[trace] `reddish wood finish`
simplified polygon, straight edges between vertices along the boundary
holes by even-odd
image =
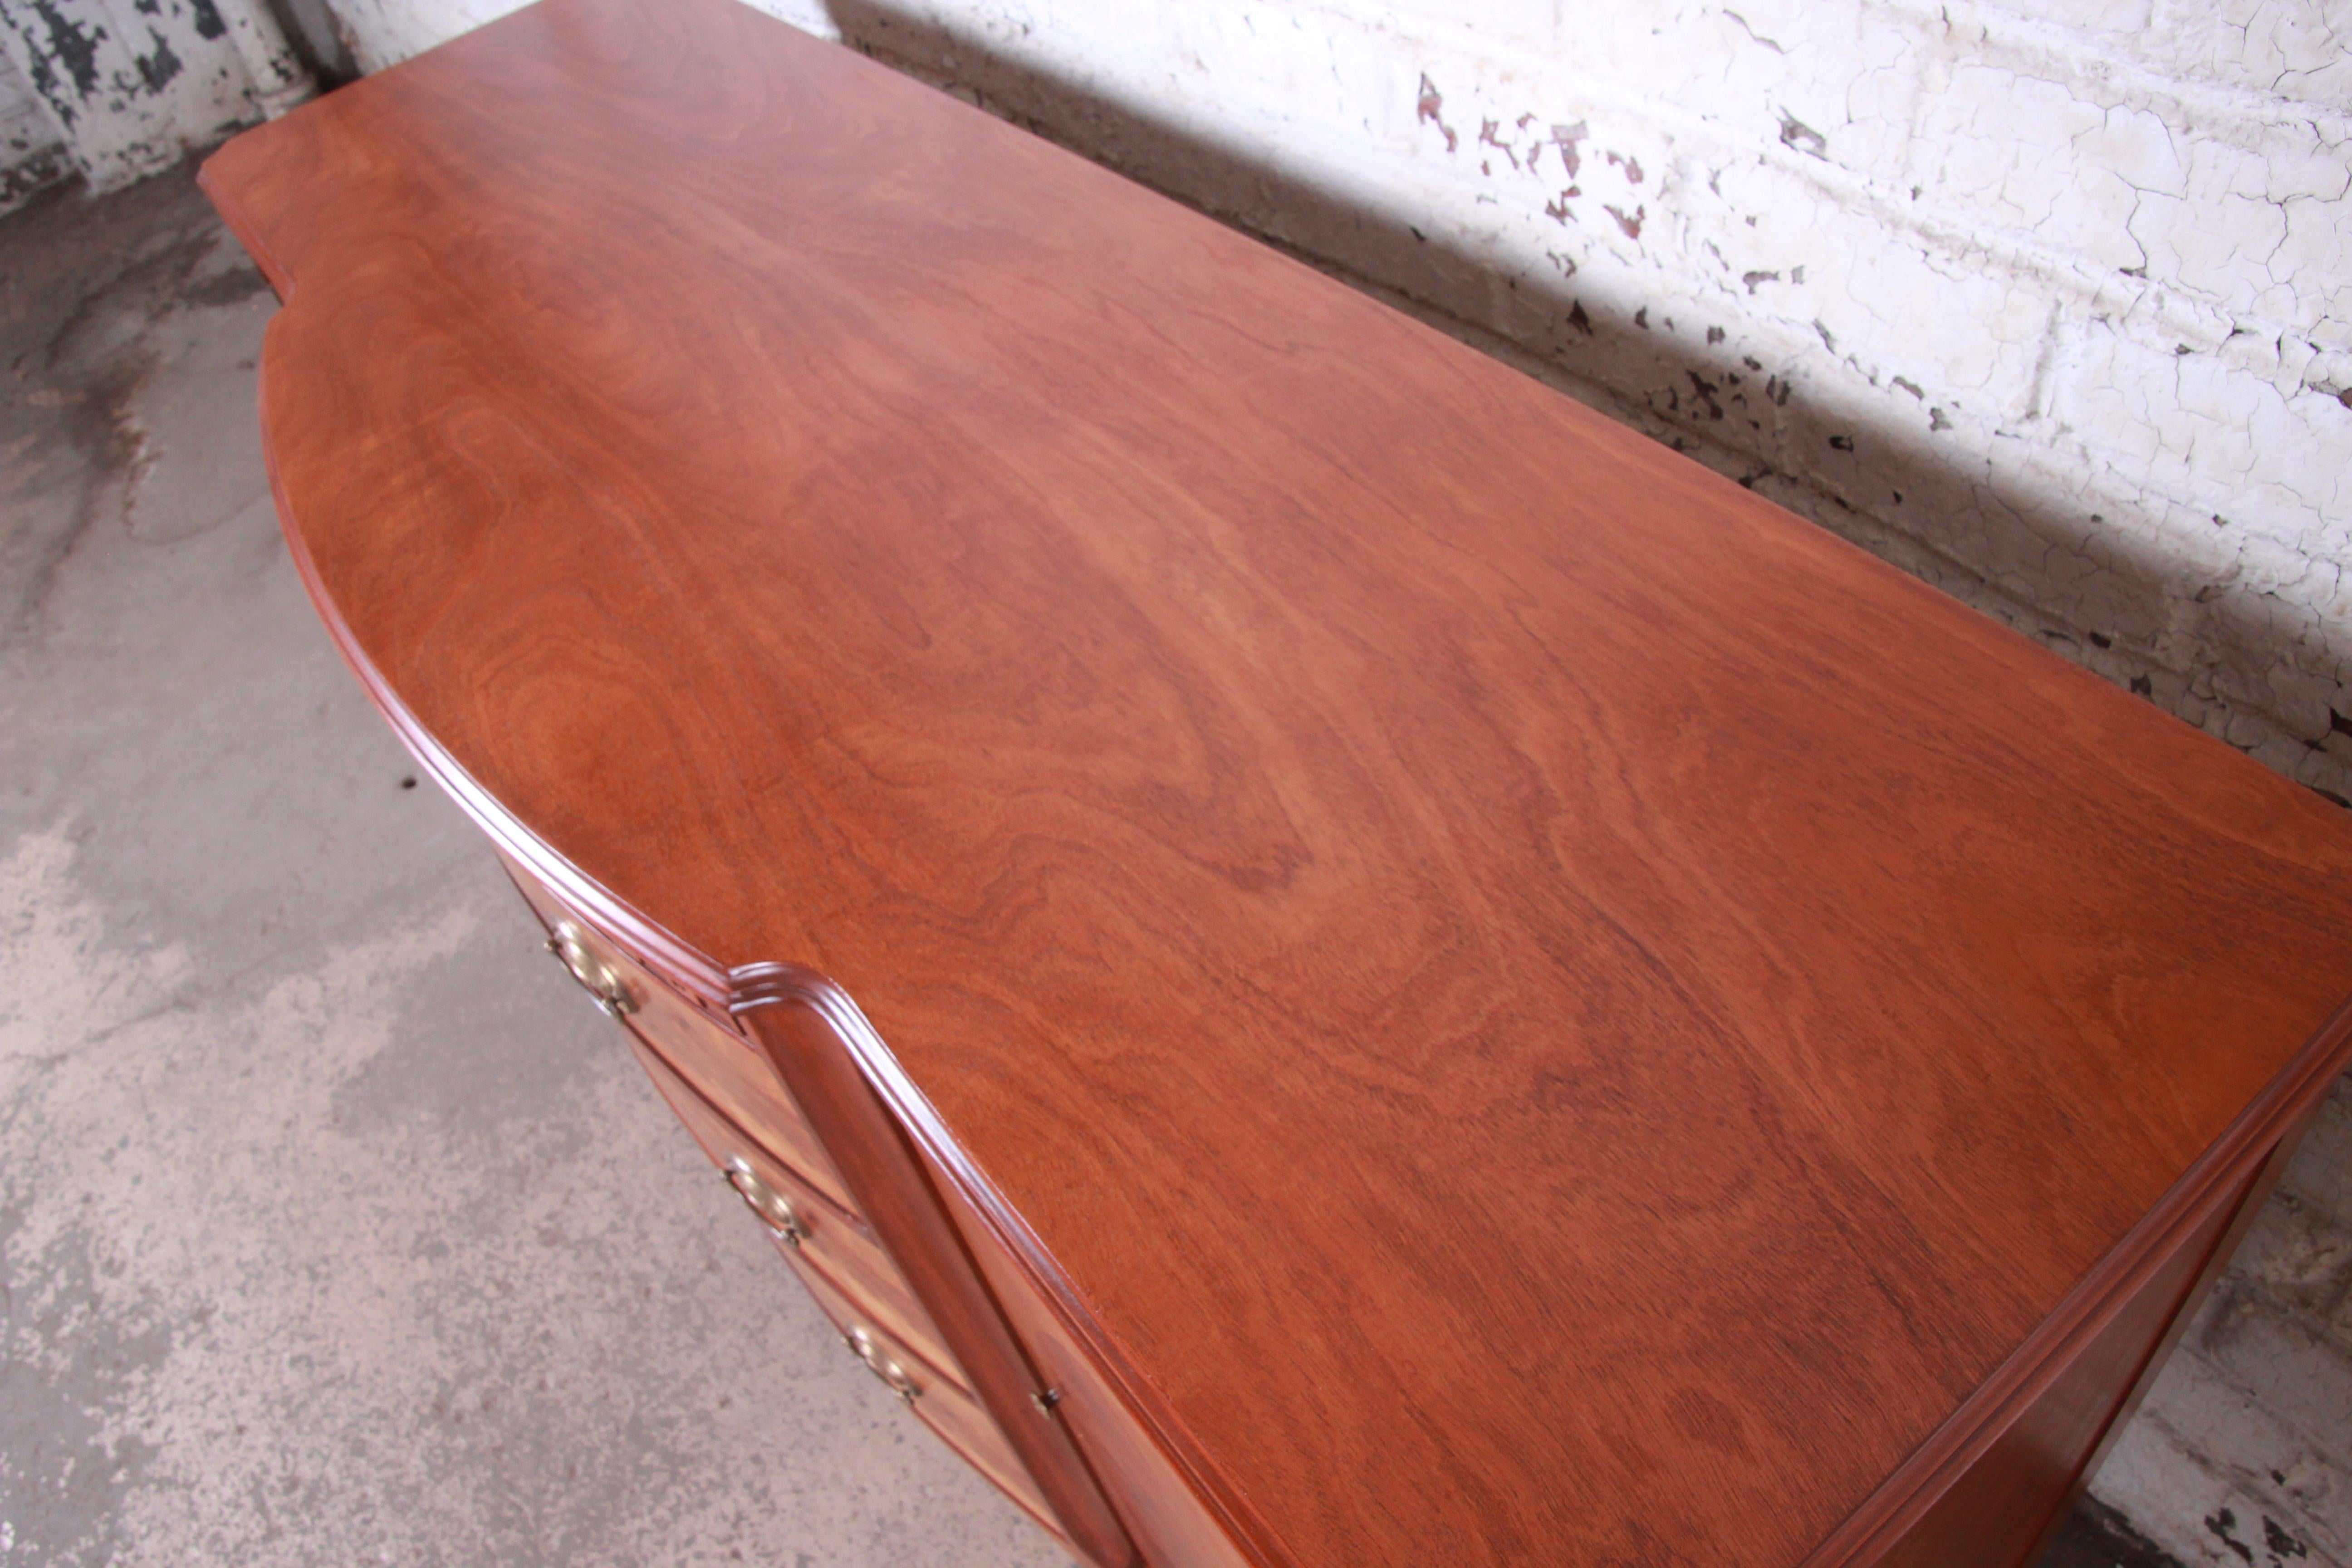
[[[791,1200],[807,1234],[794,1245],[806,1259],[831,1279],[839,1293],[855,1303],[861,1314],[960,1384],[970,1384],[899,1270],[857,1217],[834,1208],[700,1098],[653,1051],[633,1035],[631,1047],[656,1087],[705,1152],[723,1173],[735,1159],[751,1166],[760,1178]]]
[[[2346,1059],[2352,971],[2352,821],[2224,748],[1697,467],[1277,255],[971,110],[723,0],[548,0],[231,142],[203,178],[285,297],[264,354],[264,428],[291,549],[334,636],[403,738],[510,856],[706,1007],[758,999],[767,960],[805,963],[857,998],[806,1058],[849,1068],[935,1174],[1034,1356],[1084,1362],[1094,1466],[1146,1542],[1225,1537],[1259,1563],[1861,1563],[1924,1549],[1943,1499],[2044,1403],[2107,1411],[2134,1373],[2101,1334],[2189,1273],[2214,1220]]]
[[[829,1016],[854,1012],[818,978],[780,965],[742,979],[750,1027],[840,1166],[867,1221],[896,1258],[983,1409],[992,1416],[1071,1543],[1098,1568],[1124,1568],[1134,1559],[1131,1544],[1064,1426],[1041,1402],[1047,1392],[987,1289],[898,1124],[863,1073]]]
[[[630,1031],[661,1056],[667,1066],[732,1124],[741,1129],[835,1204],[856,1207],[824,1147],[755,1045],[679,998],[672,989],[590,927],[586,927],[594,952],[624,974],[638,1010],[627,1018]],[[563,921],[583,926],[588,917],[562,900],[539,879],[504,855],[500,857],[513,882],[551,931]]]
[[[1887,1568],[2028,1568],[2046,1542],[2087,1460],[2210,1258],[2216,1244],[2238,1211],[2246,1189],[2242,1184],[2198,1225],[2188,1238],[2058,1372],[2043,1395],[2034,1399],[1878,1562]]]
[[[2315,1101],[2297,1117],[2292,1128],[2260,1166],[2226,1231],[2208,1257],[2203,1268],[2121,1402],[2105,1433],[2084,1460],[2063,1509],[2051,1519],[2047,1533],[2053,1538],[2064,1522],[2064,1512],[2071,1510],[2151,1390],[2171,1353],[2189,1328],[2296,1155],[2305,1134],[2319,1107]]]
[[[916,1374],[920,1392],[908,1403],[925,1423],[1048,1530],[1060,1536],[1058,1523],[1033,1479],[1007,1444],[1004,1434],[967,1391],[916,1353],[908,1369]],[[873,1320],[829,1277],[809,1266],[806,1257],[787,1252],[784,1258],[827,1315],[845,1335],[858,1323],[872,1327]],[[908,1350],[885,1332],[881,1342],[904,1359]]]
[[[1034,1243],[999,1208],[983,1216],[969,1177],[942,1163],[942,1151],[925,1147],[925,1167],[1042,1380],[1060,1396],[1055,1408],[1115,1503],[1145,1561],[1174,1568],[1245,1568],[1248,1563],[1281,1561],[1281,1554],[1259,1521],[1221,1507],[1214,1488],[1203,1480],[1197,1448],[1171,1442],[1170,1434],[1149,1424],[1139,1410],[1159,1408],[1156,1399],[1118,1384],[1124,1359],[1087,1342],[1088,1318],[1059,1291],[1053,1271],[1034,1266]]]

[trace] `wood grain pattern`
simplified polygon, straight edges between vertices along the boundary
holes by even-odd
[[[1169,1431],[1164,1405],[1121,1379],[1135,1375],[1124,1358],[1086,1342],[1088,1318],[1055,1289],[1067,1286],[1050,1268],[1041,1272],[1027,1261],[1034,1238],[1008,1236],[997,1215],[983,1214],[967,1171],[943,1163],[932,1147],[922,1147],[926,1168],[992,1291],[1045,1383],[1059,1395],[1055,1410],[1097,1475],[1145,1562],[1169,1568],[1239,1568],[1282,1561],[1283,1554],[1255,1514],[1235,1515],[1233,1499],[1202,1479],[1202,1458],[1196,1447]]]
[[[2258,1167],[2233,1219],[2205,1262],[2204,1268],[2116,1409],[2105,1433],[2086,1458],[2058,1516],[2050,1521],[2049,1534],[2054,1538],[2151,1391],[2172,1353],[2189,1331],[2299,1152],[2305,1134],[2321,1107],[2315,1100],[2298,1115],[2290,1130]]]
[[[2177,1250],[2090,1335],[2081,1352],[2070,1359],[2041,1397],[2032,1402],[1877,1563],[1887,1568],[2032,1568],[2057,1526],[2089,1458],[2203,1273],[2219,1240],[2240,1212],[2248,1186],[2242,1184],[2204,1217]]]
[[[1265,249],[959,104],[723,1],[549,0],[230,143],[204,178],[288,300],[264,353],[264,424],[289,541],[344,651],[408,741],[506,847],[709,997],[735,966],[786,959],[838,981],[887,1042],[898,1115],[936,1127],[984,1213],[1001,1205],[1130,1405],[1257,1559],[1307,1563],[1865,1562],[2041,1373],[2081,1353],[2101,1290],[2155,1270],[2344,1060],[2352,963],[2352,826],[2320,800],[1690,463]]]

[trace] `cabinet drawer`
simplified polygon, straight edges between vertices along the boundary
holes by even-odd
[[[793,1247],[828,1274],[859,1311],[960,1383],[965,1379],[898,1267],[858,1219],[810,1187],[732,1126],[640,1041],[632,1037],[629,1043],[657,1088],[699,1144],[763,1221],[782,1237],[783,1221],[799,1234]],[[761,1205],[773,1202],[767,1194],[777,1194],[790,1207],[788,1215]]]
[[[823,1146],[772,1068],[751,1043],[719,1029],[674,1004],[668,1006],[649,1003],[628,1022],[697,1092],[803,1181],[836,1205],[854,1212],[856,1205]]]
[[[971,1394],[869,1316],[802,1252],[779,1248],[856,1354],[902,1397],[933,1432],[1058,1538],[1062,1534],[1048,1506],[995,1422]]]
[[[855,1204],[819,1140],[774,1072],[750,1041],[715,1019],[593,927],[544,884],[501,854],[511,879],[550,931],[551,946],[592,992],[600,968],[626,997],[620,1003],[625,1021],[705,1100],[837,1205],[855,1210]]]

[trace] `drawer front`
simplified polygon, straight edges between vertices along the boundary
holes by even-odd
[[[854,1211],[856,1205],[820,1141],[754,1044],[712,1017],[592,926],[551,889],[501,854],[512,879],[548,928],[556,952],[592,994],[617,987],[620,996],[600,994],[600,1002],[618,1005],[627,1022],[701,1096],[834,1203]]]
[[[854,1212],[856,1205],[823,1145],[770,1067],[751,1043],[721,1030],[673,1002],[668,1007],[649,1002],[628,1022],[699,1095],[764,1147],[768,1153],[789,1166],[803,1183],[822,1192],[833,1204]]]
[[[782,1237],[788,1229],[798,1237],[792,1247],[834,1279],[837,1290],[863,1315],[961,1384],[966,1381],[901,1272],[860,1221],[809,1186],[731,1125],[640,1041],[631,1037],[630,1046],[670,1107],[756,1215]],[[779,1210],[776,1196],[789,1207]]]
[[[1042,1495],[992,1419],[967,1391],[866,1314],[802,1253],[786,1248],[784,1257],[856,1353],[946,1443],[1057,1537],[1063,1535]]]

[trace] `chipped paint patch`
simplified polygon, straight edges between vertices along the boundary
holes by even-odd
[[[0,53],[0,215],[15,209],[35,194],[68,177],[75,171],[61,132],[19,72]]]
[[[246,124],[282,112],[310,95],[313,87],[264,0],[0,0],[0,59],[45,108],[72,163],[95,191],[116,189],[169,167],[194,147],[208,144]]]

